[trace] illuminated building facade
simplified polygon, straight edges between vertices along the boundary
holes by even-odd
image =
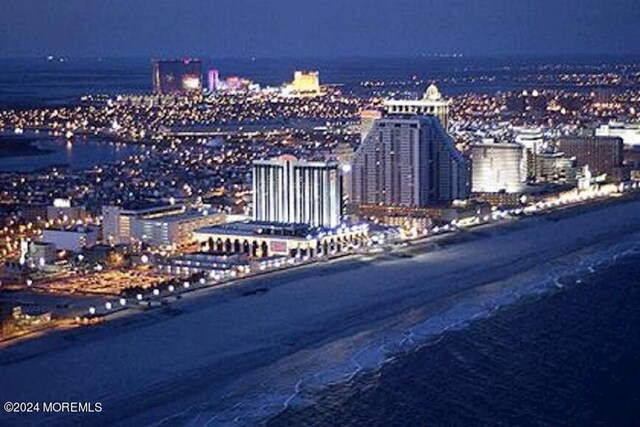
[[[210,93],[212,93],[218,91],[220,84],[219,75],[219,71],[216,69],[212,69],[208,71],[207,88]]]
[[[193,242],[193,233],[197,229],[222,223],[225,219],[225,215],[220,213],[210,213],[206,211],[186,210],[181,213],[153,218],[140,218],[133,222],[133,235],[140,241],[153,246],[168,246],[181,247],[186,246]]]
[[[440,121],[444,129],[448,129],[449,123],[449,101],[442,98],[442,96],[437,86],[432,84],[428,87],[421,100],[385,100],[384,107],[387,113],[391,114],[414,115],[432,115],[437,117]]]
[[[527,179],[527,165],[525,148],[521,145],[516,143],[506,143],[487,142],[471,146],[472,170],[472,193],[489,193],[500,192],[515,193],[520,192],[524,189]]]
[[[152,60],[152,73],[153,93],[163,95],[188,95],[201,93],[203,85],[202,78],[202,64],[200,60],[194,59],[185,59],[181,60]]]
[[[575,158],[576,162],[576,167],[580,169],[587,165],[593,175],[605,174],[616,179],[622,179],[623,147],[623,140],[619,137],[595,136],[575,136],[571,137],[563,137],[558,140],[558,147],[566,156]]]
[[[368,240],[368,224],[361,224],[349,226],[343,224],[331,230],[321,227],[312,227],[306,224],[288,224],[258,221],[242,221],[222,224],[196,230],[195,237],[200,244],[203,251],[210,251],[226,254],[245,254],[251,257],[307,256],[311,257],[322,255],[333,254],[361,246]]]
[[[622,138],[624,145],[631,147],[640,147],[640,123],[625,123],[613,121],[601,126],[595,130],[596,136],[603,136],[618,137]]]
[[[305,96],[313,96],[321,94],[321,90],[319,76],[319,71],[295,71],[293,80],[287,87],[294,95]]]
[[[542,153],[537,156],[535,177],[536,182],[545,183],[575,183],[577,178],[577,170],[575,164],[575,159],[569,158],[563,153]]]
[[[206,211],[188,210],[184,205],[152,205],[141,203],[125,207],[113,206],[103,206],[102,210],[103,220],[103,242],[110,244],[129,244],[135,242],[143,242],[155,246],[184,246],[191,243],[195,229],[220,223],[225,220],[225,215],[217,213],[210,213]]]
[[[255,161],[253,165],[253,219],[258,221],[299,224],[305,224],[317,227],[335,228],[340,224],[342,216],[342,185],[338,162],[310,162],[299,160],[292,156],[285,155],[275,159]]]
[[[373,127],[376,121],[383,117],[383,112],[379,110],[371,109],[366,109],[360,112],[360,131],[361,141],[363,141]]]
[[[352,202],[358,205],[362,204],[421,207],[437,204],[446,204],[456,199],[468,198],[470,187],[469,161],[456,148],[453,141],[435,116],[411,116],[390,115],[377,121],[356,152],[352,171],[353,175]]]
[[[538,128],[517,128],[516,130],[515,142],[524,146],[526,151],[528,178],[531,179],[535,178],[535,172],[537,168],[537,158],[538,154],[547,148],[542,131]]]
[[[42,242],[52,244],[59,250],[67,250],[75,252],[81,252],[84,248],[91,247],[97,244],[98,238],[98,230],[92,227],[78,226],[70,229],[60,228],[47,228],[43,230]]]
[[[67,199],[54,199],[52,206],[47,206],[47,219],[50,221],[62,220],[73,221],[77,221],[79,220],[84,221],[87,216],[86,208],[83,206],[71,206],[71,200]]]

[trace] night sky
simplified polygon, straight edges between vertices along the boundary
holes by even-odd
[[[479,56],[512,54],[535,55],[592,54],[640,54],[640,0],[268,0],[0,0],[0,57],[57,55],[99,57],[127,56],[284,57],[317,56],[413,56],[438,53],[460,53]]]

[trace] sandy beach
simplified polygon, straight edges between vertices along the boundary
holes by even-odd
[[[247,280],[238,286],[195,293],[173,303],[170,310],[153,310],[78,331],[62,332],[0,351],[0,401],[5,402],[101,402],[102,412],[86,414],[0,414],[1,425],[90,423],[94,425],[250,424],[288,405],[302,404],[300,392],[347,379],[359,372],[374,369],[397,352],[477,318],[529,294],[544,291],[559,275],[585,273],[593,264],[620,255],[634,247],[640,227],[640,201],[630,200],[623,202],[597,205],[478,228],[449,237],[414,244],[394,254],[384,254],[372,259],[354,257]]]

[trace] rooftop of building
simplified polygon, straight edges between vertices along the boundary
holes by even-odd
[[[182,212],[170,215],[159,216],[150,218],[144,218],[145,220],[154,222],[171,223],[181,222],[199,218],[208,217],[219,216],[223,217],[225,214],[217,211],[201,210],[186,210]]]
[[[321,235],[335,233],[356,227],[362,227],[362,225],[355,225],[351,226],[343,225],[335,229],[331,229],[320,227],[315,227],[305,224],[284,223],[248,220],[250,221],[243,221],[227,223],[206,227],[196,230],[196,233],[207,234],[237,235],[248,236],[276,236],[300,238],[317,237]]]
[[[388,99],[384,101],[384,105],[448,105],[449,101],[443,98],[438,88],[435,84],[431,84],[425,91],[422,97],[418,99]]]
[[[119,208],[124,211],[132,211],[130,212],[141,211],[154,210],[175,208],[177,206],[171,204],[157,201],[140,199],[140,200],[131,201],[115,206]]]
[[[91,233],[97,230],[96,228],[91,225],[61,225],[59,226],[52,226],[44,229],[45,232],[50,231],[62,232],[75,233]]]
[[[404,122],[431,122],[436,121],[440,124],[439,120],[434,114],[423,114],[418,115],[414,114],[391,114],[385,115],[377,121],[380,123],[397,122],[399,123]]]
[[[501,141],[483,141],[472,144],[472,147],[486,148],[509,149],[522,149],[523,145],[519,143],[515,142]]]
[[[255,165],[278,165],[287,162],[302,166],[313,167],[337,167],[338,163],[332,160],[314,160],[300,159],[290,154],[286,154],[282,156],[265,159],[256,160],[252,163]]]

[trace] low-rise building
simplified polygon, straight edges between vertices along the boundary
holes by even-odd
[[[84,248],[91,247],[97,244],[98,238],[98,231],[95,227],[76,226],[72,228],[49,228],[43,230],[42,240],[43,242],[53,244],[58,250],[66,250],[76,252],[81,252]]]
[[[368,238],[368,224],[348,225],[342,225],[333,229],[327,229],[319,227],[313,227],[303,224],[290,224],[253,221],[238,222],[221,224],[196,230],[195,237],[200,244],[202,250],[228,254],[237,253],[246,254],[251,257],[294,256],[313,256],[343,251],[353,247],[358,247],[366,242]]]
[[[206,209],[194,210],[182,205],[163,205],[143,203],[138,203],[122,207],[118,206],[104,206],[102,210],[103,214],[103,242],[114,245],[140,242],[155,246],[173,246],[178,247],[190,244],[193,240],[193,233],[196,229],[221,223],[225,221],[225,213],[211,212]]]
[[[249,256],[245,254],[231,254],[211,252],[196,252],[198,253],[183,254],[175,256],[159,259],[155,261],[155,268],[162,273],[182,277],[189,277],[195,274],[203,274],[209,277],[222,278],[240,273],[248,273],[251,269],[251,264]]]
[[[70,199],[55,199],[52,205],[47,206],[47,221],[54,221],[59,220],[66,221],[84,221],[87,216],[86,208],[83,206],[73,206]]]
[[[567,157],[564,153],[541,153],[537,155],[535,176],[536,182],[543,183],[575,183],[577,179],[577,172],[575,159]]]
[[[27,258],[28,264],[32,267],[36,267],[41,268],[48,264],[55,262],[57,258],[57,251],[56,247],[53,243],[39,242],[32,242],[34,241],[28,243],[28,249]]]
[[[197,229],[222,223],[225,219],[225,215],[221,213],[210,213],[205,210],[201,211],[193,210],[178,214],[149,218],[139,218],[133,222],[132,229],[132,235],[136,238],[143,242],[153,246],[174,246],[178,247],[185,246],[193,242],[194,238],[194,231]]]

